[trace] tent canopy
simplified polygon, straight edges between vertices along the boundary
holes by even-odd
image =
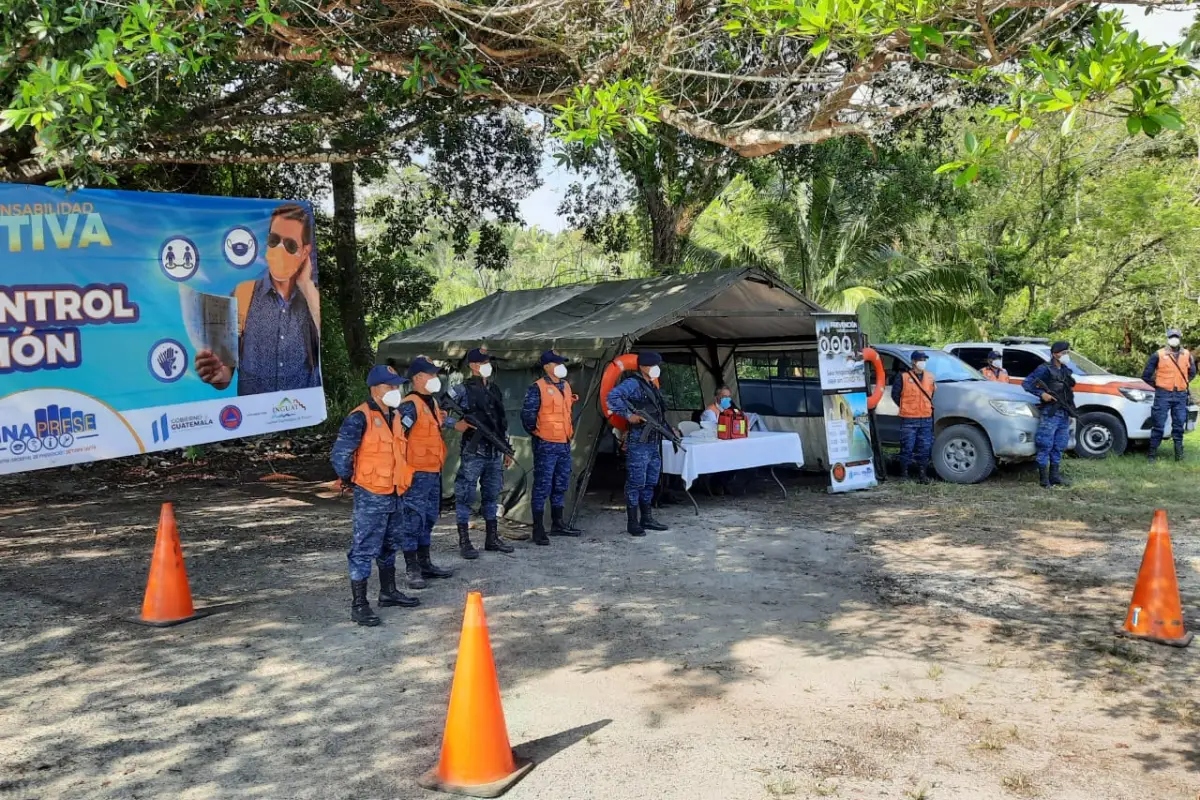
[[[690,364],[696,404],[722,383],[737,386],[733,354],[744,348],[782,352],[815,347],[815,315],[823,311],[774,276],[756,268],[496,293],[422,325],[387,337],[379,346],[377,361],[403,370],[419,354],[449,365],[451,383],[463,377],[462,361],[468,350],[484,344],[498,364],[492,380],[503,393],[509,434],[521,465],[532,465],[532,443],[521,427],[520,410],[527,387],[539,376],[538,356],[551,347],[568,357],[569,381],[581,400],[577,404],[572,456],[574,478],[565,499],[572,512],[586,487],[595,459],[613,431],[599,410],[599,388],[603,372],[613,358],[635,347],[658,349],[686,369]],[[530,522],[531,475],[522,468],[505,472],[504,514],[511,519]],[[821,441],[821,416],[778,420],[779,428],[799,431],[807,443]],[[458,465],[457,433],[448,433],[452,445],[443,473],[443,491],[451,491]],[[669,410],[675,422],[700,408]],[[815,450],[808,463],[820,457]]]
[[[743,269],[496,293],[415,328],[387,337],[379,346],[379,363],[403,364],[433,348],[449,361],[461,357],[470,349],[485,342],[495,356],[520,361],[553,347],[580,356],[596,356],[623,341],[644,346],[675,344],[684,345],[767,344],[815,337],[815,324],[811,315],[823,311],[777,278],[757,269]]]

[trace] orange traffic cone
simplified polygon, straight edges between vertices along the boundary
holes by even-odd
[[[1184,623],[1166,512],[1158,509],[1154,515],[1152,526],[1128,612],[1121,632],[1129,636],[1172,646],[1185,647],[1192,641],[1193,634],[1185,631]]]
[[[179,624],[202,616],[195,612],[189,587],[172,503],[167,502],[162,506],[155,544],[141,615],[137,621],[150,626],[163,627]]]
[[[533,763],[515,756],[509,742],[481,596],[480,592],[470,592],[468,596],[439,764],[417,780],[423,788],[464,795],[488,798],[500,796],[532,769]]]

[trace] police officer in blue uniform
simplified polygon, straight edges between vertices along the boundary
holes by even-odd
[[[545,502],[550,501],[552,518],[551,535],[577,537],[584,532],[565,520],[565,502],[571,476],[571,443],[573,436],[573,408],[576,398],[567,380],[566,358],[552,350],[543,353],[539,361],[544,374],[528,388],[522,407],[521,418],[523,427],[532,438],[534,457],[534,486],[531,498],[534,529],[532,538],[535,544],[544,546],[550,544],[544,525]]]
[[[408,587],[415,589],[425,588],[425,578],[450,578],[454,570],[441,568],[432,562],[430,552],[432,531],[440,514],[441,490],[441,472],[445,461],[446,449],[442,434],[444,428],[453,427],[460,432],[468,431],[468,425],[461,420],[456,422],[440,408],[435,398],[441,391],[439,367],[420,355],[412,363],[405,375],[412,382],[413,392],[404,398],[398,409],[401,425],[406,433],[408,442],[408,462],[414,471],[411,485],[402,498],[403,523],[401,544],[405,562]]]
[[[472,560],[479,557],[469,538],[469,521],[477,485],[481,495],[481,512],[485,522],[485,551],[512,553],[515,549],[501,540],[498,533],[498,516],[499,496],[503,486],[503,471],[513,464],[511,458],[501,453],[477,431],[471,429],[462,434],[460,445],[460,463],[455,482],[456,518],[460,552],[464,559]],[[469,414],[488,427],[490,431],[507,442],[507,422],[502,391],[491,379],[493,367],[485,347],[471,349],[466,358],[470,375],[463,383],[451,389],[450,394],[458,408],[450,408],[450,415]]]
[[[419,605],[419,600],[405,595],[397,590],[395,561],[402,528],[400,480],[396,471],[403,468],[397,455],[402,449],[391,439],[401,435],[395,408],[400,404],[402,379],[391,366],[377,365],[368,374],[369,400],[350,413],[343,423],[332,449],[331,460],[342,490],[353,486],[352,541],[348,557],[352,596],[352,620],[362,626],[377,626],[382,622],[369,605],[366,592],[373,559],[378,564],[380,587],[378,602],[381,607]],[[370,428],[371,446],[364,449],[364,458],[372,462],[369,468],[365,462],[360,465],[359,451]]]
[[[1040,399],[1040,419],[1035,437],[1037,462],[1039,469],[1041,487],[1045,488],[1070,485],[1061,476],[1060,467],[1062,456],[1069,442],[1071,417],[1067,409],[1074,408],[1074,378],[1070,367],[1069,342],[1057,341],[1051,347],[1052,357],[1050,363],[1038,366],[1023,382],[1021,388]]]
[[[661,473],[662,436],[644,424],[643,418],[633,410],[633,406],[656,414],[661,423],[666,424],[666,406],[662,394],[652,381],[658,378],[661,372],[662,357],[658,353],[646,351],[638,354],[638,371],[613,388],[606,399],[610,412],[623,417],[630,423],[626,438],[626,469],[627,531],[631,536],[645,536],[645,530],[664,531],[669,528],[655,520],[652,514],[653,495]]]

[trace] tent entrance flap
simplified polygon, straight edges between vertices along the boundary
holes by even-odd
[[[611,443],[611,428],[599,413],[598,379],[610,360],[635,346],[692,353],[708,384],[731,371],[732,349],[766,345],[815,345],[815,314],[824,311],[776,276],[760,270],[747,268],[673,276],[525,290],[498,292],[414,328],[388,336],[379,345],[376,362],[405,367],[418,355],[427,355],[454,372],[466,370],[462,361],[468,349],[485,344],[496,361],[496,380],[503,386],[510,434],[521,461],[532,467],[532,444],[519,421],[524,390],[542,374],[537,359],[543,350],[554,349],[568,357],[568,380],[580,397],[573,448],[573,477],[566,501],[571,511],[584,491],[601,442]],[[511,492],[506,517],[527,523],[532,520],[529,497],[535,478],[516,469],[505,472],[505,489]],[[447,461],[444,487],[452,491],[458,458]]]

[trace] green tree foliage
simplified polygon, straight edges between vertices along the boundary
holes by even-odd
[[[999,92],[998,104],[1020,124],[1035,114],[1053,114],[1074,122],[1096,105],[1120,94],[1129,127],[1148,134],[1179,126],[1170,92],[1192,69],[1175,50],[1147,46],[1090,3],[1039,4],[1016,0],[692,0],[652,3],[617,0],[475,0],[382,0],[367,7],[296,0],[9,0],[0,12],[0,124],[12,130],[1,145],[7,178],[56,167],[181,158],[171,142],[212,131],[230,147],[212,154],[241,157],[262,131],[297,126],[302,145],[290,153],[293,162],[362,156],[329,148],[322,134],[349,118],[380,116],[385,131],[369,148],[376,153],[405,132],[390,122],[392,112],[417,99],[519,103],[555,110],[561,137],[586,144],[609,138],[618,130],[645,137],[660,124],[752,157],[845,135],[876,131],[890,121],[937,106],[969,104],[972,94]],[[353,90],[347,102],[326,107],[292,88],[306,65],[327,76]],[[279,93],[295,102],[267,103]]]
[[[776,272],[807,296],[830,310],[856,312],[870,336],[882,337],[897,323],[951,325],[970,322],[969,297],[987,292],[985,281],[960,265],[919,262],[906,254],[908,227],[926,215],[951,213],[959,206],[958,196],[928,169],[937,155],[913,141],[904,149],[872,153],[861,141],[846,140],[819,145],[809,155],[809,177],[797,181],[782,173],[760,189],[745,181],[739,181],[700,219],[685,250],[685,264],[701,269],[756,265]]]

